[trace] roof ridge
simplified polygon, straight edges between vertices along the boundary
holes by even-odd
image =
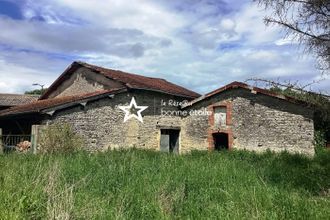
[[[227,89],[239,88],[246,89],[269,96],[284,100],[291,102],[303,104],[309,104],[307,103],[291,96],[281,94],[265,89],[254,86],[241,82],[237,81],[234,81],[230,83],[212,91],[193,100],[189,102],[185,105],[182,107],[185,108],[191,106],[203,100],[213,96],[220,93],[229,90]]]
[[[107,68],[98,66],[84,62],[80,61],[74,61],[52,84],[44,94],[39,99],[45,99],[64,81],[69,77],[78,69],[81,67],[84,67],[96,73],[100,73],[105,77],[122,83],[124,87],[134,89],[134,88],[160,92],[182,97],[193,98],[200,96],[201,95],[184,87],[170,82],[164,79],[155,77],[145,76],[133,73],[124,72],[124,71]]]
[[[165,79],[157,77],[150,76],[146,76],[134,73],[127,72],[117,69],[110,68],[106,67],[103,67],[92,64],[86,62],[80,61],[74,61],[76,62],[83,66],[91,68],[89,67],[91,67],[107,70],[119,72],[120,73],[132,75],[144,78],[156,79],[163,80],[167,81]]]
[[[80,61],[77,61],[77,63],[87,68],[90,68],[104,74],[106,76],[114,80],[116,80],[122,83],[127,87],[130,88],[134,88],[134,86],[132,82],[128,82],[117,77],[109,76],[109,73],[106,71],[113,71],[119,74],[124,74],[122,75],[137,77],[142,79],[146,79],[157,80],[160,82],[163,82],[169,84],[173,87],[177,87],[174,89],[182,89],[186,91],[183,93],[190,93],[190,95],[185,94],[187,95],[185,96],[196,97],[200,96],[201,95],[184,87],[171,82],[163,78],[146,76],[134,73],[125,72],[121,70],[117,70],[98,66],[84,62]],[[146,86],[148,86],[148,82],[142,81],[144,82],[138,82]],[[161,92],[166,92],[161,89],[157,89],[153,88],[152,90],[157,90]],[[131,80],[135,81],[135,78]]]

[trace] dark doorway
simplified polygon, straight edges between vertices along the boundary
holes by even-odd
[[[30,135],[31,133],[31,126],[33,125],[40,124],[43,117],[38,114],[25,114],[23,115],[15,116],[8,118],[0,119],[0,128],[2,128],[2,134],[7,135]]]
[[[178,153],[179,151],[179,136],[180,130],[168,129],[161,129],[160,148],[161,151],[166,152],[171,152]]]
[[[226,133],[215,133],[213,134],[214,146],[215,150],[219,150],[228,149],[229,147],[228,134]]]

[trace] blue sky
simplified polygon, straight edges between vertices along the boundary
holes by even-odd
[[[321,75],[317,69],[315,59],[312,54],[305,53],[293,39],[284,39],[284,33],[276,27],[266,27],[262,19],[268,13],[251,1],[243,0],[184,0],[176,1],[160,0],[156,1],[148,0],[38,0],[0,0],[0,93],[21,93],[32,88],[32,83],[39,83],[48,85],[57,78],[72,61],[79,60],[106,67],[150,76],[163,78],[201,93],[208,92],[233,81],[244,81],[249,78],[256,77],[277,80],[299,80],[302,84],[317,80],[324,79],[320,83],[313,85],[312,90],[330,92],[330,75]]]

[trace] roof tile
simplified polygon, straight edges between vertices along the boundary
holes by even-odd
[[[0,106],[15,106],[29,103],[37,100],[40,97],[37,95],[32,95],[14,94],[0,94]]]
[[[193,105],[211,97],[215,95],[231,89],[239,88],[254,91],[252,92],[258,93],[269,96],[288,101],[292,103],[308,105],[310,105],[310,104],[292,97],[279,94],[273,92],[269,90],[251,86],[245,83],[235,81],[215,90],[197,98],[189,102],[181,108],[185,108]]]
[[[124,84],[126,87],[136,89],[144,89],[149,90],[158,91],[174,95],[187,97],[192,98],[196,98],[201,95],[197,93],[180,86],[172,83],[160,78],[147,77],[145,76],[109,69],[77,61],[72,63],[70,67],[68,67],[60,77],[55,81],[41,98],[42,99],[47,98],[49,94],[59,86],[68,76],[68,74],[71,74],[80,67],[84,67],[89,69],[111,79],[118,81]]]
[[[55,98],[40,100],[35,101],[28,104],[16,106],[2,111],[0,111],[0,116],[4,116],[13,115],[24,113],[32,113],[39,112],[46,109],[52,108],[66,104],[75,102],[80,101],[94,97],[107,94],[112,94],[117,92],[121,90],[119,89],[115,89],[111,90],[103,90],[91,93],[83,94],[72,96],[67,96]]]

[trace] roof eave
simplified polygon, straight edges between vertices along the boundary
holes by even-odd
[[[47,114],[47,112],[55,110],[56,111],[61,109],[68,108],[73,106],[78,105],[85,102],[88,102],[96,100],[107,97],[107,96],[112,95],[118,94],[127,91],[127,89],[125,88],[123,89],[119,89],[114,91],[110,91],[103,94],[100,94],[86,98],[84,98],[71,102],[61,104],[52,106],[50,107],[37,109],[35,110],[25,111],[21,112],[13,113],[8,112],[8,114],[4,113],[3,115],[0,115],[0,118],[4,118],[8,116],[14,116],[23,114],[36,113]]]
[[[63,109],[72,107],[78,105],[86,105],[83,103],[85,103],[98,100],[103,98],[110,97],[110,95],[113,95],[125,92],[128,89],[120,89],[122,90],[117,90],[114,92],[105,93],[103,94],[90,97],[75,101],[51,107],[40,110],[41,113],[43,113],[47,114],[47,112],[60,110]]]

